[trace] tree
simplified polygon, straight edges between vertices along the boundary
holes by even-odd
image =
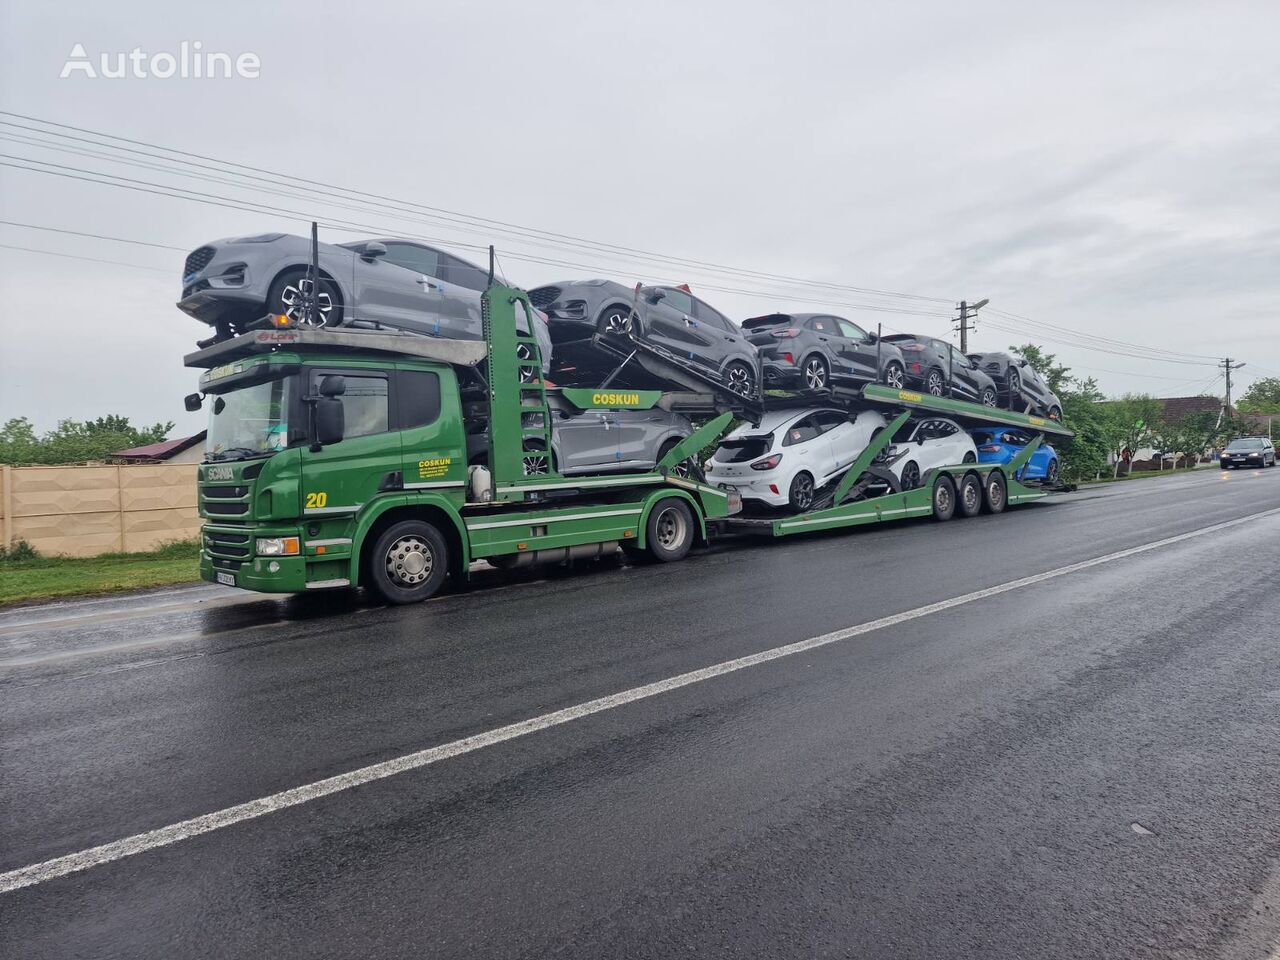
[[[1055,363],[1057,354],[1047,354],[1038,346],[1031,344],[1026,344],[1019,346],[1009,346],[1010,352],[1023,359],[1038,373],[1044,378],[1050,389],[1062,399],[1061,393],[1063,389],[1068,389],[1071,382],[1081,382],[1070,376],[1069,368]]]
[[[1272,377],[1254,381],[1241,397],[1238,402],[1237,407],[1241,412],[1280,414],[1280,378]]]
[[[1174,466],[1192,466],[1199,461],[1206,451],[1220,440],[1224,432],[1224,423],[1218,411],[1202,410],[1189,413],[1175,420],[1157,422],[1154,428],[1152,440],[1161,450],[1162,454],[1172,454],[1174,458]],[[1162,470],[1164,455],[1159,459]]]
[[[0,462],[14,464],[65,464],[108,459],[111,452],[162,441],[175,426],[173,422],[155,424],[145,427],[134,427],[126,416],[110,415],[87,421],[62,420],[55,429],[37,437],[30,421],[24,417],[11,419],[0,430]]]
[[[1112,421],[1112,429],[1109,433],[1110,453],[1114,458],[1113,477],[1117,475],[1127,449],[1131,461],[1139,448],[1153,441],[1153,432],[1161,419],[1162,408],[1158,400],[1146,394],[1126,394],[1118,400],[1109,401],[1105,403]]]
[[[1060,472],[1064,479],[1077,481],[1091,479],[1107,468],[1107,460],[1111,447],[1111,436],[1115,429],[1115,424],[1106,406],[1099,402],[1103,399],[1092,377],[1082,380],[1066,377],[1056,391],[1063,406],[1063,420],[1075,432],[1075,436],[1069,439],[1052,441],[1060,457]]]

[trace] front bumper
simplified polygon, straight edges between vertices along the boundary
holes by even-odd
[[[339,539],[307,540],[304,532],[295,527],[275,525],[253,526],[238,526],[210,523],[202,527],[202,547],[200,561],[200,575],[203,580],[259,592],[276,593],[293,593],[315,588],[319,585],[345,586],[350,570],[350,544]],[[257,556],[255,546],[258,538],[299,537],[303,553],[295,556]]]

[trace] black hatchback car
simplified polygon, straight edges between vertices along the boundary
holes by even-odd
[[[742,324],[748,340],[757,348],[766,387],[791,387],[820,391],[842,381],[859,385],[880,382],[899,389],[905,384],[905,367],[902,353],[896,345],[878,341],[877,337],[842,317],[816,313],[778,314],[750,318]]]
[[[1272,440],[1264,437],[1244,437],[1232,440],[1220,454],[1220,465],[1223,470],[1242,467],[1272,467],[1276,465],[1276,450]]]
[[[744,396],[755,397],[761,388],[756,350],[733,321],[682,287],[656,286],[642,287],[638,301],[634,290],[614,281],[598,280],[567,281],[535,288],[528,293],[534,306],[548,315],[552,343],[563,344],[588,340],[595,335],[623,335],[630,331],[634,336],[720,378],[729,389]]]
[[[907,385],[936,396],[968,401],[994,407],[998,405],[999,395],[995,382],[974,363],[949,342],[912,334],[896,334],[882,338],[901,350],[904,359]]]
[[[1007,409],[1022,412],[1028,404],[1037,412],[1059,421],[1063,415],[1061,401],[1038,372],[1025,359],[1015,358],[1005,352],[968,354],[968,359],[978,366],[994,380]]]

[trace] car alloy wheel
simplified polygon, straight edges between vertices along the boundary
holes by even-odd
[[[997,396],[996,391],[992,388],[985,388],[982,393],[981,400],[982,405],[993,408],[997,406]]]
[[[829,379],[829,374],[826,363],[820,356],[814,355],[806,361],[804,369],[804,378],[806,387],[811,390],[818,391],[825,390]]]
[[[814,478],[805,471],[801,471],[793,479],[790,487],[789,496],[790,505],[797,510],[803,512],[811,508],[814,498]]]
[[[1007,376],[1009,399],[1011,406],[1016,402],[1020,395],[1020,377],[1016,370],[1009,368]]]
[[[942,397],[944,394],[944,381],[941,373],[936,370],[930,370],[927,377],[926,386],[927,392],[936,397]]]
[[[434,558],[430,546],[422,539],[414,535],[408,535],[395,540],[388,548],[385,558],[387,576],[395,585],[408,588],[413,588],[424,582],[430,577],[434,567]]]
[[[550,457],[546,451],[534,448],[525,449],[522,459],[522,474],[527,477],[544,476],[550,474]]]
[[[524,365],[526,362],[534,359],[534,353],[531,347],[527,344],[522,343],[517,345],[516,350],[516,355],[517,359],[520,363],[519,369],[519,379],[521,383],[528,383],[534,380],[536,372],[533,367]]]
[[[1058,461],[1055,459],[1050,461],[1046,473],[1045,481],[1049,484],[1054,484],[1057,480],[1059,469]]]
[[[1048,415],[1050,419],[1060,422],[1062,418],[1062,413],[1061,409],[1055,406],[1050,408]]]
[[[334,307],[332,296],[322,287],[314,303],[314,318],[308,308],[311,299],[312,281],[305,278],[286,285],[280,293],[279,300],[284,309],[284,313],[294,325],[323,327],[327,326]]]
[[[901,476],[901,489],[906,490],[916,489],[920,482],[920,469],[917,463],[913,461],[909,461],[903,468]]]
[[[904,372],[902,366],[896,363],[890,363],[886,368],[884,376],[884,384],[894,389],[902,389],[904,384]]]
[[[755,379],[750,369],[744,362],[732,362],[726,370],[725,379],[730,391],[746,398],[754,397],[755,392]]]
[[[602,333],[617,336],[626,336],[631,328],[631,311],[619,308],[612,308],[605,315],[601,322]]]

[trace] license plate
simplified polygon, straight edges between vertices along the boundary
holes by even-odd
[[[228,572],[218,571],[216,574],[216,579],[218,583],[230,586],[236,586],[235,574]]]
[[[719,486],[724,490],[731,493],[737,493],[739,489],[735,486],[730,484],[721,483]]]

